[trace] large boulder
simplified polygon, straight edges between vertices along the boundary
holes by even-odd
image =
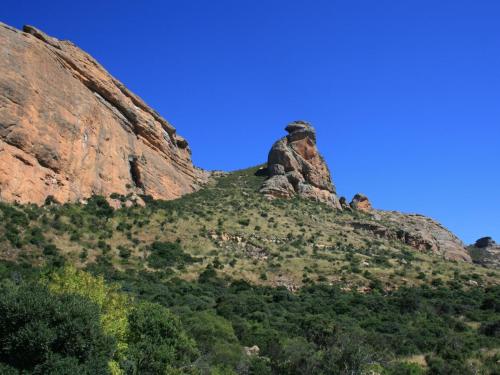
[[[372,207],[371,203],[368,198],[368,197],[360,193],[357,193],[353,198],[350,204],[351,208],[360,211],[368,212],[372,211]]]
[[[188,142],[176,133],[175,128],[111,75],[93,58],[70,42],[56,39],[29,25],[21,31],[0,23],[0,200],[41,203],[50,195],[60,202],[80,200],[93,194],[108,195],[112,193],[126,194],[135,193],[151,195],[155,198],[172,199],[196,190],[205,173],[193,167]]]
[[[272,147],[269,153],[267,166],[269,177],[264,183],[261,189],[262,193],[269,197],[291,198],[296,195],[324,202],[337,208],[341,208],[331,176],[329,169],[317,148],[315,130],[309,123],[302,121],[296,121],[289,124],[285,129],[289,134],[277,141]]]

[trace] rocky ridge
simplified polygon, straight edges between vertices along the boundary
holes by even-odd
[[[430,252],[441,255],[447,259],[471,262],[471,259],[462,241],[436,221],[421,215],[375,210],[367,196],[359,193],[355,195],[349,205],[343,196],[338,199],[328,166],[316,147],[316,132],[310,124],[304,121],[296,121],[289,124],[285,129],[289,134],[276,142],[272,147],[268,157],[267,170],[268,177],[259,191],[270,198],[291,198],[295,196],[316,200],[327,204],[341,210],[353,210],[366,215],[370,220],[363,220],[353,221],[350,226],[356,230],[367,231],[379,238],[402,243],[420,251]]]
[[[395,211],[389,211],[375,210],[374,215],[375,221],[379,222],[382,226],[368,229],[387,239],[395,239],[412,247],[416,250],[430,252],[441,255],[444,259],[472,262],[471,258],[467,251],[463,242],[450,231],[438,222],[428,217],[417,214],[407,214]]]
[[[163,199],[173,199],[197,189],[206,174],[193,166],[188,142],[176,132],[175,128],[110,74],[93,58],[70,42],[56,39],[31,26],[27,26],[21,31],[0,23],[0,126],[0,200],[40,204],[50,195],[60,202],[80,200],[93,194],[102,195],[140,193]]]

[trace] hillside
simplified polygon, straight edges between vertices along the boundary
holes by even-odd
[[[177,366],[192,362],[189,373],[212,374],[332,374],[381,374],[468,373],[474,371],[494,375],[499,354],[498,323],[499,271],[483,268],[464,261],[446,259],[431,250],[418,250],[400,241],[358,228],[374,225],[392,230],[394,223],[357,210],[337,210],[329,205],[302,198],[270,200],[258,192],[264,180],[260,166],[215,177],[202,190],[173,201],[161,201],[144,198],[146,206],[131,203],[132,197],[112,196],[124,206],[115,211],[103,197],[93,197],[86,203],[53,204],[49,198],[45,206],[0,204],[0,253],[3,259],[0,269],[4,292],[12,293],[12,282],[22,284],[46,274],[64,293],[81,294],[95,298],[94,283],[64,267],[72,265],[117,283],[118,289],[138,302],[127,302],[119,309],[126,319],[135,319],[135,304],[150,300],[156,304],[144,307],[148,317],[158,304],[169,308],[180,320],[176,329],[183,344],[176,349],[184,358]],[[136,354],[118,351],[108,366],[125,366],[126,359]],[[116,312],[108,312],[109,291],[101,308],[104,315]],[[136,338],[126,342],[129,348],[142,343]],[[160,373],[144,364],[144,373]],[[195,339],[190,345],[182,339],[184,334]],[[150,365],[163,366],[160,359],[151,360]]]
[[[380,236],[380,227],[388,233],[397,232],[397,224],[387,218],[394,214],[381,212],[381,219],[361,211],[338,211],[327,205],[301,198],[268,200],[257,191],[266,177],[257,175],[258,167],[217,177],[202,190],[173,201],[151,201],[144,207],[138,205],[113,211],[104,201],[94,198],[87,204],[48,205],[43,207],[2,205],[1,254],[4,259],[15,259],[31,264],[42,265],[49,257],[45,256],[48,247],[71,263],[83,267],[95,264],[110,265],[119,270],[139,270],[156,271],[191,280],[210,264],[214,265],[218,273],[237,279],[241,278],[257,284],[277,286],[283,285],[292,291],[309,282],[323,282],[357,290],[368,290],[372,287],[390,290],[402,285],[412,286],[433,283],[459,282],[472,285],[489,285],[499,283],[498,271],[485,269],[463,261],[450,261],[430,250],[417,250],[396,238]],[[171,251],[180,254],[171,260]],[[375,226],[377,231],[366,230]],[[114,197],[127,201],[126,197]]]

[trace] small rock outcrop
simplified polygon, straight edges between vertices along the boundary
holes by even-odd
[[[477,240],[474,244],[467,247],[467,249],[474,263],[476,263],[489,268],[500,268],[500,244],[498,244],[490,237],[484,237]]]
[[[244,351],[246,355],[246,356],[251,357],[259,356],[260,352],[260,348],[256,345],[255,345],[251,347],[244,347]]]
[[[285,129],[289,134],[276,142],[272,147],[269,153],[267,167],[269,177],[264,183],[261,189],[262,193],[269,197],[290,198],[296,195],[324,202],[337,208],[341,208],[331,176],[330,172],[323,158],[316,147],[316,131],[309,123],[302,121],[296,121],[289,124]]]
[[[351,208],[361,211],[368,212],[372,211],[372,206],[370,201],[369,200],[365,195],[358,193],[353,198],[350,204]]]
[[[31,26],[27,26],[21,31],[0,23],[0,200],[41,204],[49,195],[60,202],[81,200],[93,194],[144,194],[163,199],[173,199],[197,189],[204,172],[193,167],[188,142],[176,133],[175,128],[110,74],[93,58],[70,42],[56,39]]]

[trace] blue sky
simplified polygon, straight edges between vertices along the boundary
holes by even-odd
[[[194,162],[202,168],[234,170],[265,162],[271,144],[284,133],[284,126],[293,119],[309,120],[317,129],[319,146],[332,171],[338,192],[350,198],[357,192],[366,193],[377,208],[421,213],[437,219],[469,243],[482,236],[489,235],[500,240],[500,0],[412,0],[302,1],[298,0],[58,1],[19,1],[3,0],[0,21],[19,28],[30,23],[59,38],[71,40],[93,55],[111,72],[177,127],[179,133],[190,141]]]

